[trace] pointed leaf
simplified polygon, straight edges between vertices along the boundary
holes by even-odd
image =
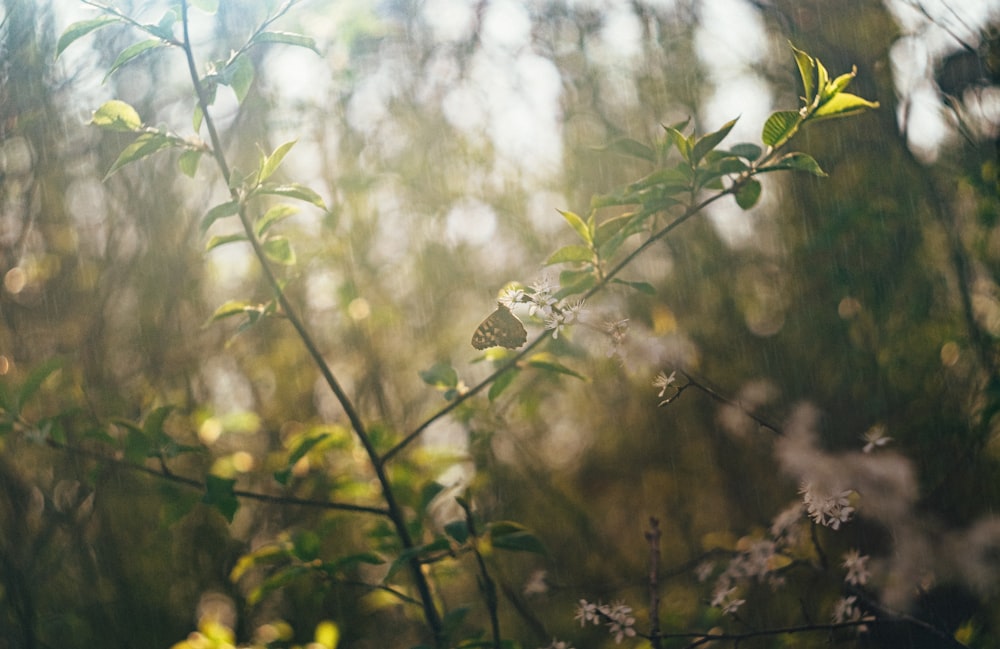
[[[260,182],[266,181],[277,169],[291,148],[296,144],[297,140],[292,140],[285,143],[276,148],[274,152],[269,155],[264,162],[260,171]]]
[[[557,210],[577,233],[584,242],[591,243],[591,233],[590,229],[583,219],[573,212],[560,210]]]
[[[656,295],[656,288],[650,283],[641,281],[632,281],[615,278],[611,282],[628,286],[642,293],[649,295]]]
[[[760,173],[781,170],[787,170],[804,171],[820,177],[824,177],[828,175],[818,165],[817,161],[807,154],[799,152],[794,152],[786,155],[780,158],[774,163],[759,170]]]
[[[274,237],[262,243],[263,249],[268,258],[277,263],[284,265],[294,265],[296,262],[296,257],[290,242],[284,237]]]
[[[194,177],[197,171],[198,166],[203,152],[198,150],[188,150],[179,155],[178,164],[180,171],[189,177]]]
[[[97,18],[73,23],[67,27],[58,40],[56,51],[56,59],[71,44],[80,38],[95,30],[112,23],[122,22],[120,18],[109,15],[105,15]]]
[[[495,400],[503,391],[507,389],[520,372],[517,368],[512,367],[498,376],[490,387],[488,397],[490,401]]]
[[[159,38],[155,38],[137,43],[123,50],[112,64],[104,78],[104,82],[116,71],[128,63],[150,50],[166,46],[168,43]]]
[[[175,140],[165,134],[156,132],[142,134],[130,145],[123,150],[105,176],[105,180],[118,171],[121,167],[154,154],[166,148],[178,146]]]
[[[326,210],[327,208],[322,198],[313,190],[306,186],[294,183],[283,185],[263,185],[257,189],[255,193],[279,195],[294,198],[308,202],[322,209]]]
[[[232,88],[239,104],[242,104],[247,96],[255,78],[255,69],[248,55],[240,55],[228,64],[222,74],[222,82]]]
[[[792,48],[801,79],[803,83],[805,105],[811,105],[815,95],[814,76],[815,60],[805,52],[792,46]]]
[[[762,141],[768,146],[776,148],[785,142],[795,134],[801,122],[801,115],[796,111],[779,111],[772,114],[765,123],[762,133]]]
[[[859,113],[879,107],[879,103],[870,101],[849,93],[839,93],[818,108],[810,117],[815,120],[834,118],[847,116]]]
[[[205,492],[201,501],[218,509],[223,515],[230,524],[240,504],[234,493],[235,480],[223,478],[209,474],[206,479]]]
[[[762,153],[762,149],[758,145],[750,143],[743,143],[732,146],[729,150],[731,154],[742,158],[752,162],[758,159]]]
[[[229,317],[245,313],[248,309],[253,307],[249,302],[240,300],[230,300],[218,307],[206,323],[207,324]]]
[[[250,44],[253,45],[267,43],[280,43],[307,48],[320,55],[320,53],[313,38],[303,35],[294,33],[278,31],[265,31],[257,34],[251,39]]]
[[[586,380],[586,377],[556,361],[552,354],[544,353],[532,355],[527,361],[527,365],[537,369],[573,377],[582,380]]]
[[[851,72],[842,74],[830,83],[823,93],[825,99],[830,98],[843,91],[857,75],[857,67],[853,66]]]
[[[425,383],[439,389],[446,389],[455,387],[458,383],[458,374],[454,367],[447,363],[441,362],[437,362],[429,369],[420,371],[419,375]]]
[[[94,112],[91,123],[103,129],[122,132],[134,132],[142,129],[142,121],[136,110],[126,102],[118,100],[111,100],[106,102]]]
[[[592,262],[594,258],[593,252],[588,247],[579,245],[569,245],[561,248],[553,253],[544,263],[544,265],[552,265],[562,263],[581,263]]]
[[[510,521],[498,521],[487,525],[492,547],[512,551],[529,552],[546,556],[546,550],[539,539],[526,527],[518,523]]]
[[[272,207],[261,217],[256,221],[255,228],[258,237],[262,237],[271,227],[285,219],[297,214],[300,210],[294,206],[286,205],[277,205]]]
[[[736,124],[737,118],[726,123],[718,130],[708,134],[698,139],[691,152],[691,163],[696,164],[702,160],[708,152],[714,150],[724,139]]]
[[[231,235],[217,235],[210,238],[206,245],[205,252],[207,252],[222,245],[235,242],[247,241],[246,235],[240,234],[233,234]]]
[[[656,157],[655,151],[647,145],[630,138],[623,137],[615,140],[606,146],[594,148],[599,151],[606,151],[644,160],[655,163]]]
[[[200,225],[200,230],[203,236],[213,223],[219,219],[237,214],[239,210],[239,204],[235,201],[230,201],[216,206],[210,209],[208,213],[203,218]]]

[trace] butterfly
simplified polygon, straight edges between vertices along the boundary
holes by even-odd
[[[497,303],[497,309],[484,320],[477,328],[472,337],[471,344],[476,350],[482,350],[491,347],[499,346],[511,349],[517,349],[525,343],[527,338],[527,333],[521,321],[503,304]]]

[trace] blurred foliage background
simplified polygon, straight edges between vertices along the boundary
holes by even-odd
[[[881,102],[881,110],[805,133],[800,142],[830,177],[767,177],[764,202],[748,213],[723,207],[682,227],[628,273],[655,285],[657,293],[608,292],[589,305],[587,322],[551,344],[588,381],[525,374],[493,403],[482,397],[435,425],[391,464],[405,502],[416,502],[428,480],[471,485],[484,517],[519,521],[534,529],[553,555],[496,557],[507,633],[532,648],[566,636],[587,647],[612,640],[575,626],[571,610],[578,599],[626,599],[641,611],[645,595],[647,518],[657,516],[663,529],[664,621],[674,631],[717,623],[691,567],[761,529],[796,496],[797,480],[779,467],[770,432],[693,390],[662,409],[650,382],[657,371],[683,369],[779,425],[804,401],[818,409],[821,446],[829,452],[860,450],[864,431],[881,424],[919,480],[911,528],[942,544],[1000,506],[996,352],[1000,329],[998,151],[1000,50],[996,3],[927,5],[869,0],[748,2],[508,0],[302,2],[279,25],[317,38],[323,55],[280,48],[254,50],[257,80],[240,106],[221,89],[216,111],[237,168],[252,169],[258,151],[299,138],[281,173],[318,190],[332,207],[330,214],[305,211],[283,226],[299,253],[287,281],[336,372],[387,449],[445,402],[417,373],[445,361],[470,385],[489,372],[467,341],[505,283],[556,275],[541,262],[572,239],[556,209],[587,212],[590,197],[641,177],[648,169],[600,149],[619,136],[649,141],[688,116],[702,134],[743,115],[728,143],[754,141],[769,110],[794,107],[800,91],[788,41],[808,50],[836,73],[859,68],[852,92]],[[151,158],[102,180],[127,140],[87,126],[91,109],[117,97],[135,105],[146,122],[189,132],[192,96],[178,52],[147,55],[101,82],[105,70],[136,35],[110,28],[76,44],[55,64],[55,42],[65,25],[93,14],[71,1],[3,0],[0,10],[0,315],[0,370],[12,385],[53,357],[64,360],[29,413],[36,418],[55,416],[64,438],[81,445],[117,417],[140,421],[158,405],[177,406],[167,424],[176,439],[208,448],[170,464],[174,474],[237,476],[240,488],[342,501],[371,499],[371,478],[334,403],[290,327],[274,318],[237,335],[234,321],[203,325],[224,300],[269,298],[248,251],[229,245],[205,254],[198,221],[227,195],[206,160],[193,180],[177,173],[175,155]],[[83,454],[52,448],[27,435],[6,434],[0,450],[0,647],[171,646],[192,630],[203,607],[222,604],[243,639],[263,622],[285,618],[306,641],[319,619],[338,620],[346,647],[407,646],[417,639],[410,611],[382,605],[359,585],[300,578],[249,607],[247,584],[228,580],[239,555],[288,534],[330,556],[370,547],[379,524],[363,515],[245,501],[231,525],[192,489]],[[973,619],[986,644],[1000,626],[996,592],[973,586],[931,550],[932,582],[911,584],[910,608],[951,626]],[[789,624],[838,597],[837,585],[792,572],[784,590],[755,592],[745,615],[757,627]],[[216,16],[200,15],[195,37],[202,62],[226,56],[267,12],[267,0],[221,1]],[[863,516],[829,543],[879,556],[892,554],[892,534]],[[283,490],[272,477],[296,439],[317,429],[332,433]],[[442,595],[452,605],[478,598],[469,568],[440,571]],[[167,3],[117,2],[124,12],[155,23]],[[626,342],[612,348],[603,325],[628,318]],[[827,635],[786,637],[783,646],[825,646]],[[876,646],[931,646],[886,636],[869,640]],[[545,570],[545,587],[524,590],[538,570]]]

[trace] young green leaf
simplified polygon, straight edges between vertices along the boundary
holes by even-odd
[[[213,223],[219,219],[237,214],[239,210],[239,204],[235,201],[228,201],[228,202],[218,205],[210,209],[208,213],[203,218],[200,224],[200,230],[203,236]]]
[[[585,376],[559,363],[551,353],[540,353],[531,356],[526,362],[528,366],[541,370],[569,376],[586,381]]]
[[[879,107],[879,103],[866,100],[858,96],[848,93],[841,93],[835,95],[831,99],[820,106],[809,118],[817,121],[820,120],[847,116],[856,114]]]
[[[247,96],[255,78],[255,69],[252,62],[248,56],[244,54],[237,57],[229,63],[223,71],[222,76],[222,80],[224,84],[230,86],[233,90],[236,96],[238,103],[242,104]]]
[[[805,105],[811,105],[815,96],[814,74],[815,68],[815,60],[805,52],[793,46],[792,48],[798,69],[803,83]]]
[[[557,210],[580,237],[584,241],[589,244],[592,240],[592,233],[590,229],[583,219],[573,212],[560,210]]]
[[[647,145],[630,138],[623,137],[615,140],[605,146],[594,148],[598,151],[605,151],[652,162],[656,162],[656,155],[654,150]]]
[[[60,357],[54,357],[33,368],[25,379],[18,392],[15,407],[17,414],[24,405],[39,390],[41,386],[51,375],[62,367],[64,363],[64,359]]]
[[[268,194],[279,195],[298,199],[313,204],[322,209],[326,210],[327,208],[322,198],[313,190],[303,185],[295,183],[281,185],[273,185],[267,184],[260,187],[253,193],[258,194]]]
[[[807,154],[800,152],[793,152],[781,157],[772,164],[759,170],[760,173],[781,170],[804,171],[823,178],[827,175],[822,169],[814,158]]]
[[[456,370],[450,364],[442,362],[437,362],[429,369],[420,371],[419,375],[424,382],[440,390],[448,389],[456,387],[458,383],[458,375]]]
[[[218,509],[223,515],[230,524],[240,504],[234,493],[235,480],[224,478],[209,474],[206,479],[206,490],[203,495],[202,502]]]
[[[758,201],[761,195],[762,189],[760,182],[755,179],[751,178],[738,188],[734,196],[737,203],[742,209],[747,210],[754,206]]]
[[[181,172],[187,176],[193,178],[197,171],[198,166],[203,152],[198,150],[187,150],[180,155],[178,161],[178,166]]]
[[[546,550],[539,539],[527,527],[512,521],[496,521],[486,526],[493,547],[510,551],[529,552],[541,555],[547,555]]]
[[[490,401],[494,400],[508,388],[520,372],[516,367],[513,367],[502,373],[495,379],[488,392],[488,397]]]
[[[702,160],[707,153],[715,149],[724,139],[736,124],[737,118],[728,122],[715,132],[709,133],[698,139],[692,149],[690,160],[692,164],[696,164]]]
[[[802,120],[798,111],[779,111],[774,113],[769,117],[764,126],[762,132],[762,140],[764,144],[770,147],[776,148],[788,140],[797,132]]]
[[[178,146],[177,140],[162,132],[148,132],[141,135],[131,144],[125,148],[113,164],[105,176],[105,180],[127,164],[140,160],[164,149]]]
[[[267,257],[278,264],[287,265],[294,265],[296,262],[296,256],[290,242],[284,237],[275,237],[263,242],[262,247]]]
[[[112,64],[105,76],[103,81],[106,81],[116,71],[128,63],[134,60],[143,54],[151,50],[166,46],[169,44],[160,38],[156,38],[137,43],[123,50]]]
[[[563,263],[579,263],[592,262],[594,256],[592,250],[586,246],[576,245],[569,245],[556,250],[544,263],[545,266]]]
[[[293,206],[283,204],[271,207],[265,214],[258,219],[255,225],[255,230],[258,237],[262,237],[273,226],[299,212],[299,209]]]
[[[257,34],[250,40],[250,45],[254,45],[266,43],[279,43],[307,48],[320,55],[320,53],[313,38],[303,35],[294,33],[278,31],[265,31]]]
[[[756,161],[761,156],[762,152],[761,148],[757,145],[752,143],[742,143],[733,146],[729,150],[731,154],[747,160],[751,162]]]
[[[260,170],[260,182],[264,182],[275,172],[291,148],[296,144],[297,140],[293,140],[284,143],[275,149],[265,160]]]
[[[210,238],[206,244],[205,251],[206,252],[210,251],[222,245],[235,242],[246,241],[248,240],[244,234],[233,234],[229,235],[216,235]]]
[[[611,282],[628,286],[642,293],[649,295],[656,295],[656,288],[650,283],[642,281],[633,281],[614,278]]]
[[[75,41],[91,32],[110,24],[123,21],[118,17],[110,15],[105,15],[97,18],[73,23],[67,27],[58,40],[56,51],[56,58],[58,58],[67,47]]]
[[[107,130],[122,132],[134,132],[142,129],[142,121],[136,110],[126,102],[118,100],[111,100],[106,102],[94,112],[91,122],[94,125]]]

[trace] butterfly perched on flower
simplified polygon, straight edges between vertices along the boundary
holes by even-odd
[[[513,349],[519,348],[526,342],[527,333],[521,321],[502,303],[497,303],[497,309],[484,320],[477,328],[472,337],[471,344],[475,349],[480,350],[498,346]]]

